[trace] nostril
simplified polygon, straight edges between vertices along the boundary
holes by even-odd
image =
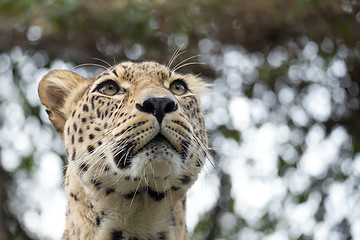
[[[145,101],[142,107],[142,111],[147,113],[154,114],[155,116],[156,112],[156,108],[155,110],[156,107],[152,101]]]
[[[164,113],[166,113],[164,114],[172,112],[177,110],[177,106],[174,101],[168,101],[170,102],[166,103],[166,105],[164,109]]]
[[[159,123],[161,123],[165,115],[166,114],[177,110],[177,105],[173,99],[168,97],[164,97],[158,98],[150,97],[145,100],[142,105],[138,104],[136,104],[137,109],[140,111],[152,114],[156,117]]]

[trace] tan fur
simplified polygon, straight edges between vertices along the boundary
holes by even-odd
[[[200,94],[207,89],[207,84],[191,74],[181,75],[170,71],[167,67],[153,62],[135,63],[125,62],[105,71],[92,79],[85,79],[74,73],[67,71],[53,71],[46,75],[39,84],[39,95],[42,103],[47,109],[50,119],[65,143],[69,162],[66,173],[65,189],[68,201],[67,221],[63,239],[127,239],[131,240],[160,239],[188,239],[185,221],[185,210],[186,192],[196,179],[207,156],[207,138],[200,106]],[[99,90],[103,83],[111,80],[123,90],[112,96],[106,95]],[[171,91],[171,85],[179,81],[186,85],[189,91],[183,94],[178,95]],[[149,99],[161,99],[164,103],[163,113],[160,118],[151,104]]]

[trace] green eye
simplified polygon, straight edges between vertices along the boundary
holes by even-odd
[[[97,91],[105,95],[109,96],[113,96],[118,93],[120,92],[123,93],[125,92],[125,89],[119,87],[117,83],[115,81],[109,80],[102,83],[97,87]]]
[[[170,90],[173,94],[177,95],[181,95],[185,94],[188,90],[188,89],[184,81],[180,80],[176,80],[172,82],[170,86]]]

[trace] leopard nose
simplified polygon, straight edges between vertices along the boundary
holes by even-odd
[[[166,113],[167,114],[173,112],[177,110],[177,105],[174,100],[170,97],[150,97],[146,98],[142,104],[143,105],[137,104],[136,105],[137,109],[142,112],[153,114],[156,118],[160,125]]]

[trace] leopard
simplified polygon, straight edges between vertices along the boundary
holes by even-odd
[[[200,98],[209,88],[209,84],[197,75],[190,73],[179,73],[167,66],[152,61],[136,62],[126,61],[107,68],[92,78],[85,78],[70,70],[52,70],[41,79],[38,87],[39,101],[44,105],[50,121],[65,145],[66,155],[64,186],[67,201],[65,229],[62,236],[63,240],[77,239],[126,240],[183,240],[190,239],[186,224],[186,194],[197,178],[209,156],[208,137],[205,127],[203,111],[200,104]]]

